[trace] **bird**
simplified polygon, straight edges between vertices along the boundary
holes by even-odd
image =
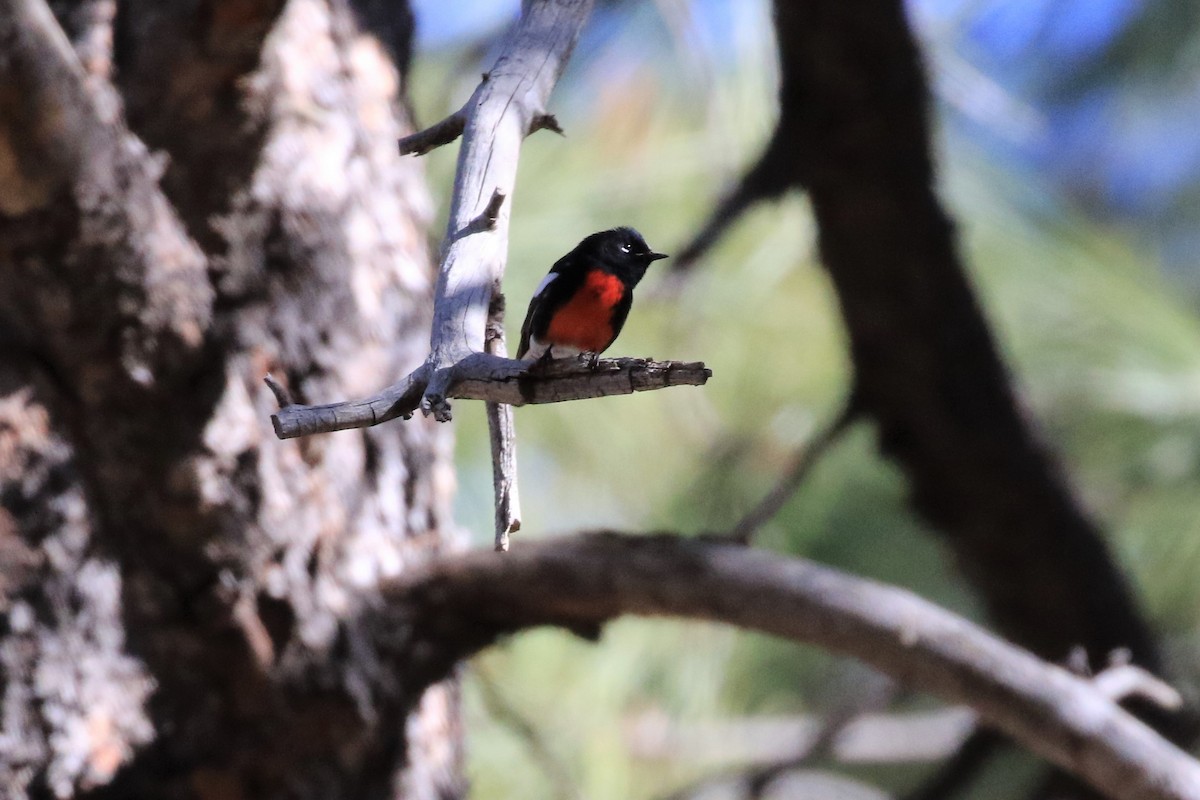
[[[517,360],[541,360],[589,354],[593,368],[600,354],[612,344],[621,331],[631,308],[634,289],[652,262],[669,256],[651,250],[640,233],[631,227],[622,226],[588,235],[572,250],[557,261],[535,290],[522,327]]]

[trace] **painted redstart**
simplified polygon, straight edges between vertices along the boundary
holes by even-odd
[[[639,283],[651,263],[668,256],[652,251],[638,232],[628,226],[591,234],[570,252],[558,260],[536,289],[523,324],[517,359],[562,358],[589,352],[594,359],[611,345],[622,329],[631,307],[634,287]]]

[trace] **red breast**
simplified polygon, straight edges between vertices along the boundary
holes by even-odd
[[[572,346],[588,352],[600,352],[608,346],[614,337],[611,322],[613,311],[624,295],[626,285],[619,277],[600,270],[591,270],[572,298],[554,313],[547,330],[546,341],[555,344]]]

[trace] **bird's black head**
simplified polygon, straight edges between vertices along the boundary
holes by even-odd
[[[667,255],[652,251],[638,231],[629,227],[620,227],[596,233],[583,240],[578,249],[587,255],[601,261],[619,273],[634,285],[640,280],[648,267],[653,261],[666,258]]]

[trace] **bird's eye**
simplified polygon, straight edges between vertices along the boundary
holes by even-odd
[[[631,246],[627,243],[620,245],[620,250],[624,253],[629,253],[631,250]]]

